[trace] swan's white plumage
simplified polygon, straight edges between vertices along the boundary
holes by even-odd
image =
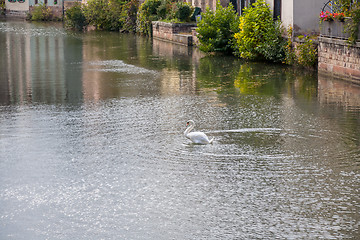
[[[213,142],[214,138],[213,138],[209,140],[208,136],[205,133],[201,132],[191,132],[195,126],[195,125],[194,121],[190,120],[186,123],[187,128],[184,133],[184,135],[194,143],[199,144],[209,144]]]

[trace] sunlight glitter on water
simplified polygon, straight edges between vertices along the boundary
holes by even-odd
[[[108,60],[106,61],[92,61],[87,63],[88,66],[93,68],[89,70],[95,71],[114,72],[132,74],[155,74],[158,72],[151,70],[124,63],[123,61],[119,60]]]
[[[44,42],[62,42],[74,47],[63,53],[44,55],[44,62],[52,62],[65,71],[50,76],[48,69],[23,67],[31,74],[22,74],[17,64],[10,69],[1,64],[0,90],[0,239],[7,239],[258,239],[343,239],[357,237],[360,206],[359,191],[360,187],[359,112],[353,97],[349,95],[344,105],[337,102],[340,98],[334,94],[329,98],[326,89],[333,91],[330,85],[316,92],[316,75],[294,72],[278,66],[254,63],[245,63],[221,56],[196,59],[196,54],[185,51],[180,47],[154,42],[161,47],[154,49],[149,42],[137,36],[100,33],[87,33],[82,35],[48,35]],[[196,129],[216,138],[212,145],[195,145],[184,137],[185,124],[190,118],[196,122]],[[257,79],[246,74],[256,72],[262,84],[259,88],[247,88],[247,76],[252,82]],[[2,29],[16,27],[9,23],[0,23],[0,37],[19,37]],[[9,51],[3,61],[27,59]],[[41,28],[35,31],[54,31],[27,23],[28,28]],[[41,53],[43,46],[35,42],[33,48]]]

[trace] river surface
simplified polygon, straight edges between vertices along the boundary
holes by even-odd
[[[204,56],[195,49],[133,35],[101,32],[76,33],[64,31],[61,24],[42,24],[13,22],[0,22],[0,239],[289,239],[360,239],[360,87],[355,85],[312,72],[277,65],[244,62],[232,57],[220,56]],[[212,145],[193,145],[183,134],[188,119],[196,121],[196,128],[215,138]]]

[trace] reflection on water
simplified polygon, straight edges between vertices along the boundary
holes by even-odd
[[[228,56],[202,56],[197,50],[156,40],[152,41],[138,36],[104,32],[70,33],[50,24],[37,25],[23,22],[0,22],[0,69],[0,239],[260,239],[356,239],[359,234],[360,104],[358,87],[310,72],[270,64],[245,62]],[[192,144],[183,135],[187,119],[193,119],[197,124],[196,128],[216,138],[213,144],[202,146]]]
[[[332,78],[322,74],[319,74],[318,80],[319,84],[318,91],[319,98],[319,102],[323,104],[333,104],[347,108],[360,108],[360,86],[350,82],[342,81],[340,79]]]
[[[1,72],[6,75],[1,78],[3,89],[1,92],[1,101],[5,103],[30,102],[38,102],[61,103],[66,102],[67,98],[74,96],[74,101],[78,102],[79,92],[81,88],[79,90],[79,79],[73,75],[80,74],[72,72],[67,65],[67,60],[82,56],[80,51],[71,51],[72,45],[76,40],[72,39],[66,39],[65,33],[54,27],[41,27],[19,22],[9,27],[5,23],[1,23],[0,29],[7,34],[1,34],[2,46],[5,54],[1,54]],[[64,45],[66,45],[68,51],[64,51]]]

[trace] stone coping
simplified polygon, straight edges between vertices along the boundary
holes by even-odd
[[[332,44],[342,45],[347,46],[360,48],[360,42],[356,42],[356,44],[354,45],[348,45],[350,44],[346,41],[348,40],[334,38],[326,37],[319,36],[318,39],[319,42],[322,42]]]
[[[175,27],[184,26],[192,27],[196,27],[198,25],[195,23],[173,23],[161,21],[152,21],[152,22],[155,26],[159,25],[160,26]]]

